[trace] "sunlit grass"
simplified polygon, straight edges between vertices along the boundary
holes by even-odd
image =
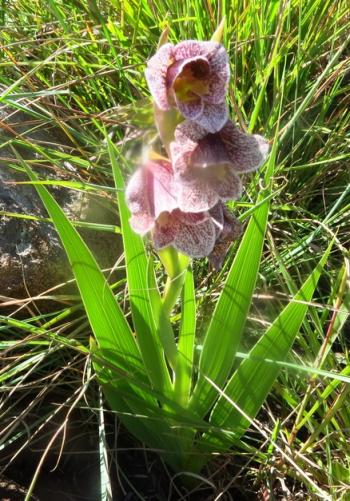
[[[0,148],[0,160],[6,148],[35,150],[36,158],[28,163],[34,169],[43,164],[62,171],[67,161],[78,170],[63,189],[97,190],[103,197],[109,197],[113,184],[105,133],[114,141],[125,176],[131,171],[143,141],[148,140],[151,115],[149,96],[143,75],[145,60],[154,52],[161,32],[168,24],[170,41],[193,38],[208,39],[225,13],[227,26],[223,41],[229,52],[232,76],[229,92],[232,116],[243,127],[278,142],[269,224],[257,290],[240,353],[246,353],[281,307],[287,303],[324,252],[331,239],[336,238],[326,272],[290,356],[257,423],[261,423],[261,433],[254,428],[248,436],[242,471],[255,481],[254,490],[279,495],[302,491],[305,499],[327,495],[334,499],[348,499],[350,479],[347,472],[350,465],[349,437],[350,415],[347,403],[349,387],[349,241],[350,229],[349,112],[348,107],[350,58],[347,41],[350,25],[346,0],[235,1],[109,1],[27,2],[3,1],[0,19],[0,102],[14,110],[26,108],[30,118],[29,129],[58,128],[63,141],[60,151],[23,135],[9,135]],[[101,404],[97,389],[92,382],[87,396],[81,392],[89,376],[88,347],[89,327],[78,296],[56,290],[42,293],[54,306],[54,312],[46,315],[42,298],[30,298],[26,301],[3,297],[0,337],[4,363],[0,375],[3,386],[0,449],[3,456],[31,440],[44,423],[57,415],[55,406],[46,406],[44,415],[37,416],[41,403],[53,388],[67,414],[72,405],[97,407]],[[209,316],[236,250],[235,244],[221,273],[213,273],[204,261],[195,263],[195,277],[200,300]],[[219,494],[231,488],[230,465],[236,461],[234,456],[214,460],[204,476],[223,468],[213,479]],[[232,205],[244,221],[246,212],[253,208],[264,176],[261,171],[252,177],[242,200]],[[22,169],[19,157],[5,155],[8,169]],[[125,282],[121,280],[113,288],[123,303]],[[118,215],[114,226],[99,226],[99,231],[119,231]],[[197,321],[204,326],[209,321],[205,315]],[[242,482],[240,470],[236,470],[237,482]],[[298,468],[286,460],[286,454]]]

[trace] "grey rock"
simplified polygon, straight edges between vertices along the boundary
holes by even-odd
[[[57,128],[33,128],[33,117],[22,111],[3,106],[0,109],[0,297],[21,298],[37,295],[56,285],[63,283],[73,277],[68,260],[53,225],[45,222],[17,218],[3,213],[13,213],[36,216],[40,218],[49,217],[34,187],[27,185],[17,185],[13,182],[28,181],[26,175],[18,169],[19,164],[14,149],[18,152],[23,159],[30,161],[38,160],[38,155],[32,145],[48,146],[59,150],[64,144],[65,152],[70,146]],[[70,219],[107,224],[117,224],[117,216],[111,200],[61,187],[50,187],[50,191],[66,214]],[[121,243],[119,235],[87,229],[80,232],[102,268],[111,268],[121,253]],[[45,168],[35,163],[35,170],[41,179],[69,180],[76,172],[70,167],[58,171],[47,163]],[[29,147],[25,147],[17,141],[19,133],[21,141],[28,140]]]

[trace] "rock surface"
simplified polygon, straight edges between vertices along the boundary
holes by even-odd
[[[62,136],[57,129],[49,129],[33,128],[33,119],[27,113],[2,106],[0,110],[0,297],[22,298],[42,293],[51,287],[68,280],[73,276],[66,256],[53,225],[47,223],[14,217],[7,213],[14,213],[47,218],[46,211],[34,188],[27,185],[17,185],[12,182],[28,181],[25,174],[17,169],[19,165],[14,148],[18,151],[23,159],[34,162],[39,158],[34,147],[25,147],[16,141],[16,135],[21,134],[21,139],[25,138],[33,145],[37,144],[43,147],[49,144],[50,148],[61,149],[63,143]],[[116,212],[109,200],[99,197],[69,189],[57,187],[50,187],[50,191],[70,219],[107,224],[116,224],[117,220]],[[81,233],[102,267],[112,267],[120,254],[121,239],[116,234],[84,229]],[[53,169],[48,160],[45,167],[40,167],[39,163],[34,166],[41,179],[72,179],[68,171]]]

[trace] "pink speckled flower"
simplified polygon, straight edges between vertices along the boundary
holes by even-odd
[[[173,172],[170,162],[164,160],[148,161],[148,162],[134,173],[129,182],[126,191],[126,200],[132,215],[130,223],[134,231],[142,235],[151,231],[155,248],[158,250],[171,245],[179,251],[192,257],[200,258],[209,255],[213,250],[216,238],[215,223],[209,213],[204,211],[196,213],[182,212],[178,207],[177,199],[175,195],[175,186]]]
[[[237,174],[256,170],[266,158],[269,146],[266,140],[258,135],[251,135],[245,133],[228,120],[222,129],[213,134],[208,132],[198,124],[190,121],[185,121],[178,125],[175,131],[175,141],[171,143],[170,147],[174,171],[177,197],[179,208],[184,211],[197,212],[208,210],[216,205],[220,200],[224,201],[237,199],[241,194],[241,182]]]
[[[226,92],[230,74],[229,69],[228,57],[225,49],[220,43],[209,41],[198,41],[188,40],[175,45],[168,43],[160,47],[156,53],[149,61],[145,72],[147,82],[156,105],[162,110],[167,110],[173,107],[178,108],[182,115],[186,118],[196,122],[210,132],[215,132],[221,129],[227,120]]]

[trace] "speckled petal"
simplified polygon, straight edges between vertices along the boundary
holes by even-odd
[[[175,182],[178,204],[180,209],[185,212],[200,212],[209,210],[212,207],[218,202],[219,198],[216,188],[203,176],[196,177],[191,177],[190,179],[183,177],[178,177]]]
[[[225,101],[215,104],[204,102],[203,112],[200,116],[195,119],[196,123],[203,127],[207,131],[210,133],[214,133],[220,131],[227,121],[228,115],[228,111],[227,106]]]
[[[262,136],[246,134],[242,130],[238,128],[230,121],[228,121],[224,128],[220,132],[220,138],[224,145],[228,155],[229,160],[233,167],[238,172],[246,172],[253,171],[259,168],[266,158],[269,150],[269,144]]]
[[[193,151],[196,149],[199,140],[206,135],[206,130],[193,122],[187,120],[177,125],[175,132],[175,141],[170,144],[170,150],[174,172],[178,174],[184,174],[188,169]]]
[[[212,184],[221,200],[226,201],[232,200],[236,200],[241,197],[242,191],[242,183],[240,179],[234,172],[231,166],[222,167],[225,173],[218,177],[213,177]],[[216,169],[212,166],[212,170]]]
[[[173,190],[173,171],[170,163],[166,161],[158,160],[156,161],[148,161],[148,163],[138,169],[129,180],[126,190],[126,202],[132,214],[130,222],[135,232],[142,234],[147,233],[153,226],[154,222],[162,212],[170,212],[178,206]]]
[[[168,110],[170,107],[167,94],[167,83],[166,81],[168,68],[172,62],[172,58],[173,44],[167,43],[159,48],[155,54],[148,62],[145,72],[146,80],[153,98],[158,107],[163,110]]]
[[[143,168],[139,168],[131,177],[127,185],[125,195],[127,204],[132,214],[139,214],[141,217],[152,216],[152,212],[147,188],[147,171]]]
[[[158,250],[173,244],[178,228],[178,224],[176,220],[169,215],[166,223],[161,224],[157,222],[152,233],[153,241],[154,246],[156,250]]]
[[[177,201],[180,209],[185,212],[202,212],[210,209],[221,200],[225,201],[238,199],[241,195],[242,189],[242,183],[230,166],[212,166],[205,169],[192,168],[189,172],[187,176],[176,176],[174,185],[177,196]]]
[[[224,221],[223,230],[219,238],[225,239],[229,238],[229,239],[233,240],[239,237],[242,233],[242,224],[232,213],[223,203],[222,205]]]
[[[174,47],[173,54],[175,61],[185,60],[192,57],[205,55],[205,49],[203,45],[205,43],[200,41],[194,40],[188,40],[181,42]]]
[[[188,224],[182,224],[180,225],[173,243],[173,245],[177,250],[194,258],[199,258],[207,256],[212,252],[215,242],[215,227],[210,218],[205,221],[196,225]]]
[[[147,169],[149,173],[148,180],[148,192],[153,210],[154,217],[157,218],[163,212],[170,212],[178,207],[174,190],[174,184],[173,171],[170,162],[163,160],[159,160],[155,161],[149,161],[147,165]]]
[[[210,78],[208,84],[209,90],[207,94],[203,98],[206,103],[213,104],[217,104],[224,103],[226,98],[227,88],[227,82],[215,75]]]
[[[182,71],[185,64],[186,64],[186,60],[179,60],[170,65],[167,71],[166,82],[168,89],[171,87],[175,79],[179,76]]]
[[[180,224],[182,223],[194,225],[199,224],[205,221],[209,217],[209,213],[207,212],[194,213],[190,212],[184,212],[180,210],[174,211],[174,212]]]
[[[167,75],[167,85],[169,89],[173,84],[176,78],[180,77],[184,70],[194,65],[199,64],[201,71],[209,75],[210,73],[210,67],[207,59],[201,56],[193,56],[195,57],[190,57],[186,59],[179,60],[175,62],[168,68]]]
[[[139,234],[143,236],[150,231],[151,231],[154,226],[155,222],[154,223],[154,218],[145,213],[134,213],[129,220],[130,225],[134,232]]]
[[[187,120],[177,125],[175,132],[175,141],[176,141],[182,144],[186,141],[190,141],[193,147],[195,147],[199,140],[200,140],[207,135],[207,131],[202,127],[196,123]]]
[[[227,53],[225,49],[222,45],[218,45],[217,49],[211,52],[207,57],[210,67],[209,92],[204,98],[206,102],[214,104],[224,103],[230,76],[229,62]]]
[[[194,99],[190,101],[184,101],[178,100],[175,96],[177,107],[182,115],[189,120],[196,121],[203,113],[204,106],[203,101],[200,97]]]
[[[207,168],[211,166],[220,166],[229,165],[230,163],[228,155],[223,143],[220,139],[219,134],[207,134],[201,139],[200,139],[193,150],[191,158],[191,166],[199,168]]]
[[[205,46],[205,55],[210,65],[212,74],[217,76],[221,79],[226,83],[228,83],[230,76],[229,60],[227,52],[224,46],[216,42],[204,42]]]
[[[186,59],[197,56],[203,56],[207,58],[209,62],[213,65],[215,71],[222,70],[225,65],[225,55],[227,60],[227,54],[225,48],[220,44],[216,42],[207,41],[187,40],[175,45],[173,52],[174,59],[177,61]]]

